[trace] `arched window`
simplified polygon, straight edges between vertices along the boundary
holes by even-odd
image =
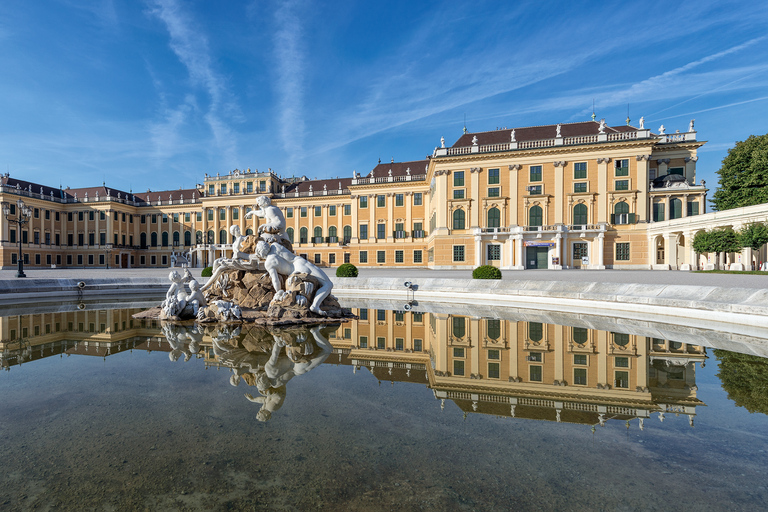
[[[488,210],[487,215],[487,227],[491,228],[495,228],[500,227],[500,210],[494,207]]]
[[[316,243],[322,243],[323,239],[322,238],[322,227],[318,226],[317,225],[314,229],[313,235],[314,239],[313,242]]]
[[[629,210],[629,206],[626,201],[622,201],[615,204],[614,209],[614,213],[612,223],[617,224],[628,224],[632,222],[630,218]]]
[[[529,322],[528,329],[528,334],[531,341],[537,342],[542,340],[543,336],[543,327],[542,323],[534,322]]]
[[[180,242],[180,234],[178,231],[174,231],[173,236],[173,241],[174,245],[178,245]]]
[[[302,227],[301,226],[300,231],[299,243],[307,243],[308,239],[308,230],[306,227]]]
[[[670,219],[682,218],[683,212],[682,210],[683,206],[682,201],[678,198],[672,198],[670,202]]]
[[[336,226],[330,226],[328,231],[328,235],[332,243],[338,241],[337,238],[337,230]]]
[[[487,322],[487,330],[486,328],[488,338],[494,340],[498,340],[501,334],[500,321],[496,319],[492,320],[488,319]]]
[[[457,230],[461,230],[465,229],[465,214],[464,210],[460,209],[453,210],[453,220],[452,229]]]
[[[574,343],[579,344],[577,345],[582,345],[587,342],[588,338],[588,329],[580,327],[573,327],[572,335]]]
[[[613,337],[613,343],[621,347],[626,347],[629,343],[629,335],[625,333],[614,333],[616,332],[612,333]]]
[[[464,338],[466,331],[466,319],[463,317],[452,317],[452,333],[455,338]]]
[[[227,231],[223,229],[219,231],[219,244],[227,244]]]
[[[536,205],[529,208],[529,226],[543,226],[543,212],[541,206]]]
[[[210,244],[214,244],[215,242],[215,235],[213,230],[208,230],[207,235],[207,243]]]
[[[584,225],[588,224],[588,210],[586,204],[581,203],[574,205],[573,212],[573,220],[572,224],[577,225]]]
[[[163,232],[162,235],[162,245],[163,247],[167,247],[168,245],[168,234],[167,232]]]
[[[140,244],[141,248],[146,248],[147,244],[147,237],[146,233],[141,233],[140,236]]]
[[[289,227],[289,228],[286,229],[286,234],[288,238],[292,245],[294,241],[294,229]]]
[[[246,229],[245,235],[253,235],[253,230],[251,228],[247,228],[249,229]]]
[[[352,235],[352,230],[351,226],[347,225],[348,226],[344,226],[343,230],[344,242],[348,244],[351,239]]]
[[[191,246],[192,244],[192,236],[191,231],[187,231],[189,230],[185,231],[184,240],[184,245],[187,246]]]
[[[152,234],[151,232],[151,246],[156,248],[158,240],[157,239],[157,233],[153,232]]]

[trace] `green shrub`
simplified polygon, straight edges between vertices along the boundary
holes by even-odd
[[[497,268],[493,266],[489,265],[484,265],[474,269],[472,275],[474,279],[501,279],[502,277],[501,271]]]
[[[336,275],[338,277],[358,277],[358,270],[353,264],[349,263],[344,263],[337,268]]]
[[[212,275],[212,267],[209,266],[204,268],[201,273],[201,277],[211,277]]]

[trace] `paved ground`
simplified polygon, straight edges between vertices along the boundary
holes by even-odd
[[[606,282],[711,286],[743,288],[768,288],[768,272],[764,275],[711,274],[672,271],[620,270],[565,270],[561,271],[543,270],[528,270],[524,271],[503,271],[503,280],[556,280],[574,282]],[[28,278],[70,278],[74,279],[97,278],[117,278],[153,277],[166,278],[170,269],[24,269]],[[471,270],[388,269],[384,268],[360,268],[360,277],[400,277],[407,281],[422,278],[471,279]],[[0,270],[0,280],[16,279],[16,270]],[[199,279],[201,269],[191,269],[192,274]],[[335,268],[324,269],[330,275],[335,275]]]

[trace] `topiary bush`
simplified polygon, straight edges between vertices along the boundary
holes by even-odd
[[[344,263],[337,268],[336,275],[338,277],[358,277],[358,269],[353,264],[349,263]]]
[[[201,273],[201,277],[211,277],[212,275],[212,267],[209,266],[204,268]]]
[[[493,266],[489,265],[484,265],[474,269],[472,275],[474,279],[501,279],[502,277],[501,271],[497,268]]]

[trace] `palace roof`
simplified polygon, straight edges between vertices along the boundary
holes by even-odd
[[[489,131],[485,132],[465,133],[454,143],[452,147],[464,147],[473,145],[472,139],[476,136],[478,145],[487,145],[503,143],[509,143],[511,139],[511,132],[515,131],[515,140],[519,142],[556,138],[557,134],[557,124],[540,126],[524,127]],[[596,121],[586,121],[588,122],[566,123],[560,124],[561,130],[560,137],[574,137],[599,134],[600,123]],[[605,125],[605,133],[613,133],[637,131],[638,128],[624,125],[612,127]]]

